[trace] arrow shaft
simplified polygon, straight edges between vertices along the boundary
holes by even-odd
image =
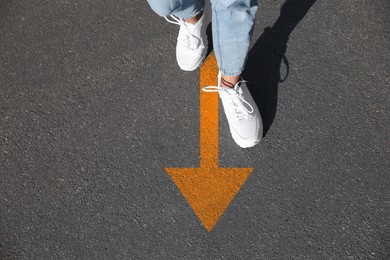
[[[200,68],[200,168],[218,169],[218,93],[211,93],[202,91],[203,86],[217,86],[217,79],[218,69],[216,60],[214,55],[212,52]]]

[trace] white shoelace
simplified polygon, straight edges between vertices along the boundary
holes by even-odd
[[[185,23],[183,19],[170,15],[170,17],[174,20],[170,20],[166,17],[164,17],[167,22],[178,25],[186,30],[187,33],[186,33],[183,38],[183,35],[178,39],[183,45],[186,49],[193,50],[191,51],[196,50],[199,46],[201,42],[201,40],[197,37],[194,34],[190,27]]]
[[[229,97],[229,104],[233,105],[234,109],[234,115],[236,119],[240,121],[249,117],[251,117],[251,115],[254,111],[254,109],[251,104],[247,101],[245,99],[243,95],[243,91],[239,85],[242,82],[246,82],[244,81],[240,81],[233,87],[235,88],[229,88],[218,86],[207,86],[202,88],[203,91],[208,92],[218,92],[225,91],[227,94],[228,99]]]

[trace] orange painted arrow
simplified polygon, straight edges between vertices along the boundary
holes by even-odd
[[[253,169],[254,168],[218,168],[218,93],[205,92],[201,90],[203,86],[217,86],[217,76],[218,72],[217,63],[213,52],[202,65],[200,69],[200,163],[200,168],[166,168],[166,170],[174,182],[205,227],[208,232],[210,232],[241,187]]]

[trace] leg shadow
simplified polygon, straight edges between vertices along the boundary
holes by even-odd
[[[207,58],[209,54],[213,51],[213,46],[212,29],[212,24],[210,23],[207,28],[206,32],[208,40],[208,48],[207,52],[206,57]]]
[[[265,136],[273,123],[276,113],[277,105],[278,84],[287,79],[289,71],[289,64],[285,54],[289,37],[291,33],[317,0],[295,1],[297,0],[288,0],[283,4],[279,17],[272,27],[266,28],[249,53],[245,69],[243,73],[243,78],[248,81],[251,93],[255,101],[259,108],[263,121],[264,131],[263,136]],[[280,69],[283,62],[285,68],[282,76]]]

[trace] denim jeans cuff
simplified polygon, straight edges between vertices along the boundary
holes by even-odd
[[[193,10],[189,12],[187,8],[187,11],[186,9],[178,12],[173,12],[172,14],[182,19],[186,19],[191,18],[196,16],[202,12],[204,8],[204,3],[200,2],[198,2]]]
[[[243,71],[243,69],[241,69],[234,71],[229,71],[224,69],[220,69],[221,74],[227,76],[233,76],[231,77],[241,75]]]

